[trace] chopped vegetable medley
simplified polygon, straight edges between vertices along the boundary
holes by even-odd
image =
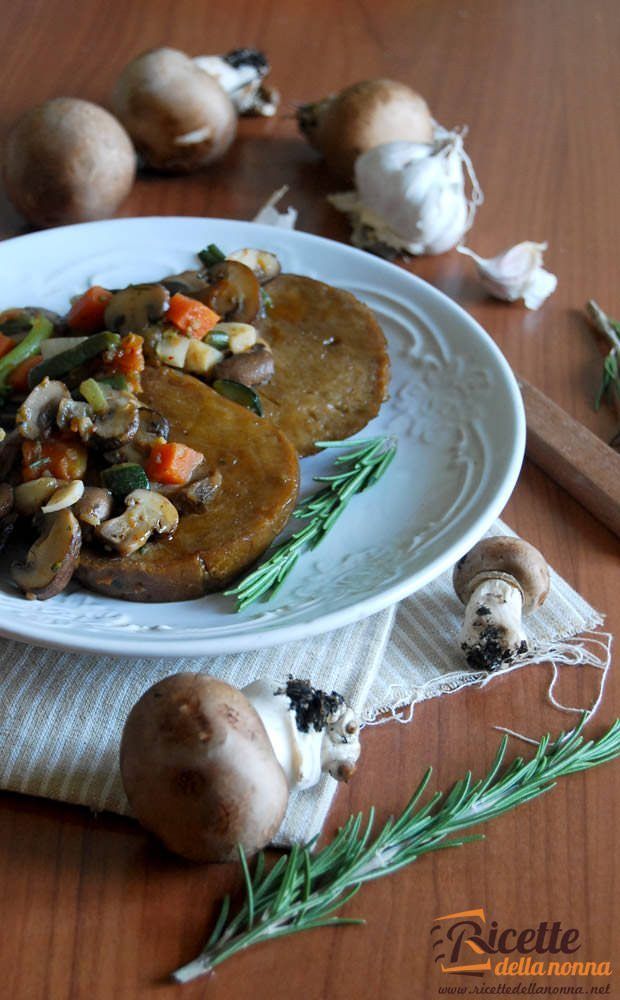
[[[242,250],[228,257],[212,243],[199,253],[201,268],[116,290],[94,285],[75,297],[65,317],[43,308],[17,307],[0,312],[0,539],[23,537],[31,546],[23,562],[12,564],[13,581],[30,599],[49,599],[67,586],[78,564],[83,543],[115,559],[128,559],[147,544],[164,544],[187,513],[207,515],[223,479],[207,455],[170,436],[168,420],[141,399],[141,377],[147,366],[176,368],[211,383],[217,392],[260,415],[260,401],[251,386],[268,381],[273,373],[269,345],[259,340],[253,323],[263,306],[259,285],[266,281],[265,261],[270,257],[271,277],[280,269],[276,258],[264,251]]]

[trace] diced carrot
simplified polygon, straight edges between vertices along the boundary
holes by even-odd
[[[134,372],[125,376],[127,384],[127,389],[135,395],[140,395],[142,391],[142,385],[140,373]]]
[[[104,371],[106,375],[125,375],[129,389],[136,393],[141,391],[140,373],[144,370],[145,364],[143,349],[143,338],[135,334],[128,334],[123,338],[111,357],[105,362]]]
[[[100,286],[92,286],[78,299],[74,302],[67,317],[67,324],[72,330],[87,334],[102,331],[105,327],[105,320],[104,316],[106,307],[112,297],[112,292]]]
[[[106,368],[113,374],[122,374],[127,375],[144,370],[145,364],[143,350],[143,338],[135,334],[128,334],[122,338],[110,361],[106,363]]]
[[[30,371],[43,361],[42,355],[37,354],[27,358],[15,367],[6,380],[14,392],[19,393],[28,393],[29,389],[28,378]]]
[[[86,471],[88,456],[88,452],[85,446],[78,441],[67,441],[56,438],[41,442],[25,440],[22,444],[22,456],[23,462],[22,477],[25,482],[45,476],[52,476],[58,479],[66,480],[83,478]]]
[[[0,358],[1,358],[12,350],[15,345],[15,341],[11,338],[0,332]]]
[[[170,300],[169,309],[166,315],[166,319],[176,326],[179,330],[189,336],[202,340],[210,330],[217,325],[220,319],[219,315],[201,302],[190,298],[180,293],[175,293]]]
[[[188,482],[194,470],[205,459],[202,454],[183,444],[177,443],[161,443],[153,446],[145,468],[146,473],[150,480],[158,483],[174,485],[182,485]]]

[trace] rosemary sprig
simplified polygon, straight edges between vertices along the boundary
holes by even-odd
[[[597,411],[606,396],[614,394],[620,401],[620,323],[606,314],[594,300],[589,300],[586,305],[586,310],[589,317],[596,330],[604,335],[611,345],[610,349],[603,360],[603,369],[600,387],[595,400],[594,406]]]
[[[430,767],[399,818],[390,818],[373,840],[374,811],[371,807],[366,821],[361,813],[351,816],[329,844],[313,854],[314,841],[304,847],[295,844],[288,856],[284,855],[267,872],[264,853],[259,853],[252,875],[243,852],[239,847],[245,885],[245,899],[235,916],[229,919],[231,897],[226,895],[214,930],[199,956],[173,973],[173,979],[182,984],[208,973],[233,955],[255,944],[318,927],[365,923],[361,920],[333,915],[367,882],[399,870],[428,852],[462,845],[480,836],[453,838],[457,832],[492,819],[551,790],[558,778],[604,764],[620,755],[620,718],[598,741],[585,741],[582,735],[585,715],[579,725],[553,742],[548,734],[543,738],[534,757],[529,762],[518,756],[501,772],[508,740],[504,737],[495,760],[486,776],[473,783],[471,773],[456,783],[445,798],[438,791],[423,805],[419,804],[431,776]]]
[[[328,484],[324,488],[301,503],[293,513],[293,518],[309,520],[307,524],[274,549],[265,562],[247,575],[232,589],[224,593],[237,598],[237,611],[242,610],[257,600],[273,596],[280,588],[305,550],[315,548],[332,527],[352,497],[373,485],[385,472],[396,454],[396,441],[389,436],[348,443],[339,442],[317,442],[316,446],[322,448],[344,448],[346,452],[335,459],[337,470],[332,476],[315,476],[314,481]]]

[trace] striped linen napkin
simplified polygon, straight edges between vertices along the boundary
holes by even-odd
[[[0,788],[121,813],[129,812],[118,769],[118,750],[123,724],[132,705],[148,687],[168,674],[183,671],[205,671],[240,687],[261,676],[281,682],[291,673],[327,690],[338,689],[368,723],[399,708],[488,679],[464,668],[456,639],[463,611],[453,592],[450,571],[402,603],[355,624],[309,640],[253,652],[202,659],[118,659],[105,656],[64,653],[0,639]],[[563,579],[552,573],[552,588],[545,606],[526,623],[532,646],[517,666],[549,659],[578,665],[589,664],[602,670],[609,664],[609,638],[597,631],[603,620]],[[320,831],[338,784],[327,775],[316,788],[293,795],[276,843],[304,842]],[[510,532],[498,521],[489,534]]]

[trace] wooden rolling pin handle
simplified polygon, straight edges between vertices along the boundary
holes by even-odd
[[[620,455],[538,390],[519,377],[519,383],[526,412],[527,434],[526,452],[528,457],[596,517],[620,537]]]

